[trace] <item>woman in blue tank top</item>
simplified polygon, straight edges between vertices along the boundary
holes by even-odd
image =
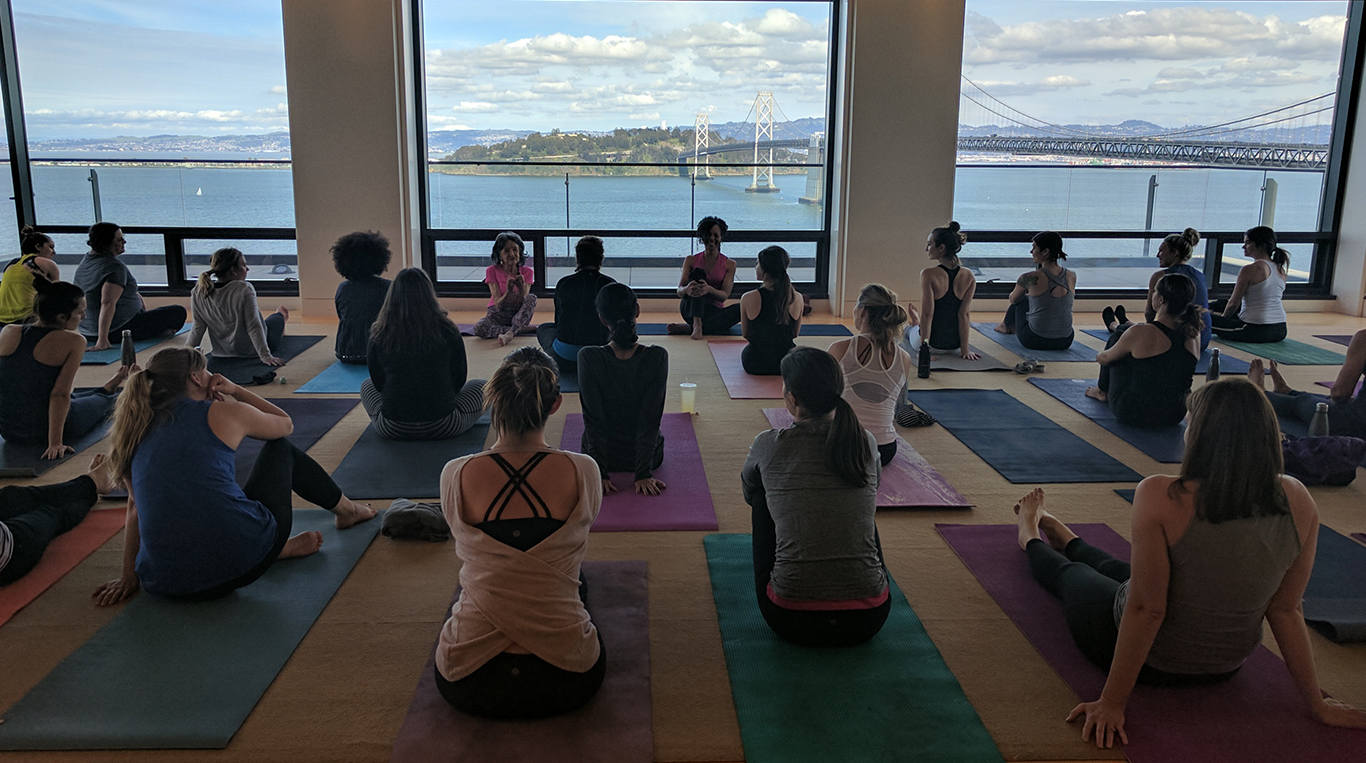
[[[1208,315],[1209,303],[1207,282],[1202,271],[1189,264],[1195,246],[1200,240],[1199,232],[1192,228],[1186,228],[1182,233],[1169,235],[1164,238],[1157,251],[1157,258],[1161,268],[1151,275],[1145,305],[1145,321],[1150,324],[1155,322],[1157,314],[1154,297],[1158,283],[1166,274],[1180,274],[1190,278],[1195,287],[1194,303],[1201,311],[1203,317],[1200,338],[1200,347],[1202,354],[1210,342],[1212,321]],[[1107,329],[1113,331],[1117,324],[1120,328],[1133,324],[1129,321],[1122,305],[1114,307],[1107,307],[1102,310],[1102,316]]]
[[[319,550],[323,538],[315,531],[291,536],[293,493],[334,513],[339,530],[373,518],[375,510],[350,501],[320,466],[286,439],[294,427],[287,413],[248,390],[205,370],[205,358],[196,348],[176,347],[159,351],[144,370],[133,374],[117,406],[112,436],[111,469],[129,491],[122,576],[97,588],[93,598],[103,607],[128,598],[141,587],[155,595],[182,600],[205,600],[220,597],[259,578],[276,559],[306,556]],[[236,483],[235,450],[246,437],[267,440],[244,485]]]

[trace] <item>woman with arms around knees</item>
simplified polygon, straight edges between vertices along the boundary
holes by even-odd
[[[332,512],[339,530],[373,518],[375,510],[354,503],[343,494],[324,469],[285,438],[294,430],[289,415],[250,391],[206,371],[204,356],[195,348],[179,347],[159,350],[145,369],[134,374],[118,403],[112,435],[111,469],[129,490],[122,576],[97,588],[93,598],[103,607],[128,598],[141,588],[156,596],[195,602],[221,597],[256,580],[278,559],[305,556],[318,551],[323,538],[316,531],[291,536],[293,493]],[[244,486],[237,485],[235,450],[246,437],[267,440]]]
[[[130,331],[134,342],[173,335],[183,327],[187,317],[186,308],[177,304],[147,310],[138,291],[138,284],[128,267],[117,258],[125,252],[125,237],[118,225],[100,221],[89,228],[87,245],[91,248],[77,268],[73,281],[84,292],[87,303],[87,312],[79,327],[80,332],[94,343],[93,350],[105,350],[118,342],[124,330]]]
[[[855,646],[872,639],[882,627],[890,610],[889,587],[875,524],[876,496],[880,473],[874,438],[863,429],[841,394],[845,384],[838,363],[826,352],[805,347],[795,349],[782,360],[785,405],[796,421],[788,428],[763,432],[755,438],[741,474],[745,498],[752,508],[753,548],[756,594],[761,615],[780,638],[800,646],[827,647]]]
[[[934,228],[926,243],[926,252],[929,258],[937,263],[934,267],[925,268],[921,273],[922,299],[920,314],[922,337],[927,338],[932,349],[941,352],[957,351],[964,360],[976,360],[980,357],[971,351],[967,338],[970,330],[970,305],[975,294],[976,282],[973,273],[961,267],[959,254],[966,239],[957,222],[951,222],[948,227]]]
[[[589,456],[549,448],[544,435],[545,424],[562,403],[554,361],[537,347],[521,347],[509,355],[487,384],[496,441],[492,450],[448,462],[441,475],[442,507],[456,542],[461,592],[441,633],[436,651],[435,678],[440,694],[457,709],[475,715],[497,718],[534,718],[563,714],[585,705],[600,688],[606,671],[606,654],[599,634],[583,603],[588,588],[580,573],[590,528],[600,509],[602,496],[598,468]]]
[[[741,354],[742,366],[747,373],[754,375],[780,375],[780,361],[795,345],[794,338],[800,333],[803,304],[787,273],[790,257],[781,246],[769,246],[759,252],[755,272],[762,286],[743,295],[740,304],[742,334],[748,341]]]
[[[0,587],[16,582],[37,566],[50,543],[59,535],[72,529],[82,522],[101,494],[111,491],[115,484],[106,467],[106,457],[102,454],[94,457],[85,475],[63,483],[35,486],[0,486]]]
[[[909,354],[897,344],[908,316],[897,302],[897,295],[881,284],[870,284],[863,287],[853,312],[857,336],[832,343],[827,351],[839,364],[844,380],[842,397],[856,414],[859,424],[874,435],[882,466],[886,466],[894,458],[897,448],[896,423],[911,427],[918,412],[907,402],[907,385],[913,363]]]
[[[652,474],[663,463],[664,439],[660,431],[668,376],[668,353],[663,347],[637,344],[636,328],[639,308],[635,293],[625,284],[612,283],[606,286],[596,295],[596,310],[602,325],[610,328],[610,342],[604,346],[583,347],[578,354],[581,405],[584,418],[583,451],[594,459],[598,467],[604,494],[611,494],[617,491],[608,478],[609,471],[632,471],[634,475],[636,493],[656,495],[667,486]]]
[[[387,239],[377,232],[367,231],[343,235],[332,247],[331,252],[335,270],[346,279],[336,289],[334,302],[339,322],[335,348],[336,357],[343,363],[361,365],[367,363],[367,348],[372,326],[379,314],[391,282],[380,276],[388,267],[391,255]]]
[[[136,367],[121,367],[104,386],[87,390],[73,391],[74,380],[86,350],[86,341],[76,330],[85,311],[85,299],[80,288],[65,282],[34,279],[37,295],[35,302],[36,322],[25,325],[9,325],[0,330],[0,435],[8,442],[26,445],[46,445],[43,459],[58,459],[74,453],[74,449],[65,443],[79,439],[104,422],[114,410],[120,385]]]
[[[55,244],[51,238],[30,226],[25,226],[21,234],[21,255],[6,266],[0,279],[0,324],[22,323],[33,315],[36,292],[33,283],[36,276],[53,283],[60,279],[59,270],[53,259],[55,255]]]
[[[431,280],[421,268],[406,268],[397,274],[372,329],[368,353],[369,378],[361,383],[361,401],[377,433],[382,437],[399,440],[448,439],[470,429],[483,413],[483,380],[467,380],[467,362],[462,336],[438,301]]]
[[[537,302],[537,297],[529,291],[534,279],[534,270],[525,265],[525,245],[520,236],[512,231],[498,234],[493,247],[493,264],[486,269],[485,281],[489,286],[491,295],[486,316],[474,325],[474,336],[487,339],[498,338],[500,345],[505,345],[530,324]]]
[[[700,339],[705,335],[727,334],[740,320],[740,305],[725,306],[725,300],[729,298],[733,285],[736,269],[736,264],[720,251],[728,226],[720,217],[706,216],[697,225],[697,235],[704,245],[704,251],[685,257],[677,293],[680,298],[680,313],[685,323],[668,324],[668,332],[678,334],[691,334],[693,339]]]
[[[212,255],[209,269],[201,273],[191,296],[193,323],[188,345],[198,347],[207,331],[215,357],[257,357],[264,365],[281,366],[285,362],[273,354],[280,344],[289,315],[289,310],[282,305],[266,319],[262,320],[254,286],[245,280],[249,271],[243,252],[230,246],[216,250]]]
[[[1300,603],[1313,567],[1319,521],[1313,497],[1299,481],[1284,475],[1276,416],[1262,393],[1245,379],[1229,378],[1205,385],[1190,395],[1190,419],[1181,476],[1150,476],[1137,486],[1132,519],[1132,563],[1124,563],[1087,544],[1043,508],[1043,490],[1028,493],[1018,504],[1020,541],[1035,580],[1061,600],[1070,632],[1085,657],[1109,674],[1099,699],[1076,706],[1069,719],[1084,719],[1083,740],[1094,736],[1098,747],[1126,741],[1124,709],[1135,684],[1183,687],[1229,680],[1262,642],[1262,619],[1266,619],[1310,715],[1327,724],[1366,728],[1366,714],[1322,697]]]
[[[1356,393],[1357,387],[1366,375],[1366,329],[1356,331],[1349,343],[1345,360],[1327,396],[1295,390],[1287,384],[1274,359],[1270,364],[1270,375],[1273,381],[1273,390],[1265,393],[1277,414],[1287,420],[1310,424],[1319,403],[1327,403],[1330,435],[1366,438],[1366,394]],[[1261,359],[1253,359],[1248,377],[1259,387],[1264,387],[1265,371]]]
[[[1066,258],[1061,237],[1051,230],[1035,234],[1030,254],[1037,270],[1023,274],[1009,296],[1010,306],[1002,323],[995,328],[998,333],[1016,334],[1024,347],[1037,350],[1062,350],[1070,347],[1074,338],[1072,315],[1076,281],[1076,273],[1068,270],[1060,263]]]
[[[542,347],[557,363],[561,372],[567,374],[575,374],[578,354],[582,347],[607,344],[609,328],[598,319],[595,303],[598,294],[603,287],[616,281],[600,272],[605,253],[602,239],[596,236],[584,236],[575,245],[576,269],[574,273],[561,279],[555,286],[555,323],[541,323],[537,330],[538,340]]]
[[[1107,402],[1121,423],[1148,428],[1175,426],[1186,416],[1186,403],[1200,351],[1201,310],[1196,304],[1196,287],[1189,277],[1181,274],[1168,274],[1158,281],[1150,301],[1157,313],[1152,323],[1106,326],[1112,330],[1105,350],[1097,354],[1097,362],[1101,364],[1098,386],[1087,388],[1086,395]]]
[[[1282,301],[1286,283],[1289,253],[1277,245],[1275,232],[1267,226],[1257,226],[1246,231],[1243,246],[1244,255],[1254,260],[1240,269],[1233,291],[1228,300],[1218,300],[1210,304],[1213,333],[1223,339],[1253,343],[1272,343],[1284,340],[1287,335],[1287,318]]]

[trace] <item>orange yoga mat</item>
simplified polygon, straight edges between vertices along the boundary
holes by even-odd
[[[22,578],[7,586],[0,587],[0,625],[2,625],[73,569],[123,528],[126,514],[124,507],[93,509],[78,526],[54,539],[35,568]]]

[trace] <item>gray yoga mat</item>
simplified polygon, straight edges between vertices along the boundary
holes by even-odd
[[[452,439],[403,441],[384,439],[369,425],[331,476],[347,496],[355,499],[396,498],[438,498],[440,494],[440,475],[446,463],[452,459],[482,451],[489,432],[489,423],[486,415],[469,430]]]
[[[1221,374],[1235,374],[1242,375],[1247,373],[1250,368],[1248,361],[1221,352],[1220,367]],[[1207,373],[1212,356],[1210,349],[1206,348],[1202,353],[1195,369],[1196,374],[1203,375]],[[1085,329],[1084,333],[1107,342],[1111,333],[1103,329]]]
[[[0,728],[0,750],[224,749],[379,531],[379,518],[344,531],[335,530],[332,514],[318,509],[294,510],[294,532],[320,530],[325,538],[321,551],[306,558],[278,561],[259,580],[219,600],[199,603],[169,602],[141,592],[114,618],[6,712]]]
[[[1338,643],[1355,643],[1366,642],[1366,547],[1326,526],[1320,525],[1314,568],[1303,598],[1303,611],[1306,622],[1325,636]]]
[[[46,445],[21,445],[8,442],[0,438],[0,478],[30,478],[39,476],[72,458],[79,456],[82,452],[101,440],[106,436],[112,423],[109,419],[84,436],[65,443],[75,449],[75,454],[54,460],[44,460],[42,455],[46,449]]]
[[[1015,334],[1000,334],[994,330],[995,324],[973,322],[972,327],[985,337],[1025,359],[1061,362],[1091,362],[1095,360],[1096,351],[1075,338],[1071,346],[1065,350],[1032,350],[1023,346]]]
[[[964,360],[957,351],[944,352],[932,349],[931,371],[1012,371],[1011,366],[984,352],[974,345],[969,344],[969,348],[980,356],[976,361]],[[917,362],[921,340],[919,326],[909,328],[903,338],[902,346],[911,356],[913,362]]]
[[[209,372],[221,374],[238,385],[257,385],[270,383],[283,367],[271,366],[261,363],[257,357],[246,357],[218,358],[210,354],[206,357]],[[284,335],[279,345],[274,351],[275,356],[287,361],[291,360],[321,341],[325,337],[319,336],[306,336]]]

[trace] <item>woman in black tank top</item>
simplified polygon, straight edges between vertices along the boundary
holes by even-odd
[[[795,346],[794,338],[800,333],[801,315],[801,303],[787,273],[790,256],[781,246],[769,246],[759,253],[755,276],[763,282],[761,287],[742,296],[740,310],[742,332],[748,343],[741,353],[742,366],[747,373],[754,375],[779,375],[782,358]]]
[[[938,264],[921,271],[922,297],[920,323],[922,337],[928,336],[930,345],[934,350],[957,351],[964,360],[976,360],[980,357],[972,351],[967,340],[970,324],[970,305],[975,293],[976,283],[972,271],[966,271],[960,266],[959,254],[966,239],[957,222],[951,222],[948,227],[935,228],[928,237],[925,250],[928,257]],[[948,277],[941,296],[935,296],[944,278],[941,272]],[[961,297],[956,290],[960,283],[966,284]]]

